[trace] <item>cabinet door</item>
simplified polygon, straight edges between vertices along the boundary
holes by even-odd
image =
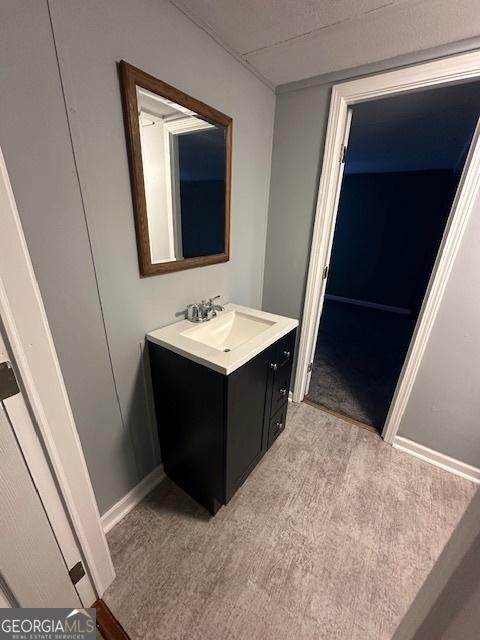
[[[162,458],[166,475],[198,502],[213,514],[224,501],[224,432],[226,379],[223,375],[149,341],[149,350],[153,389]]]
[[[228,378],[228,386],[226,442],[226,496],[227,502],[241,485],[263,455],[264,449],[262,445],[263,437],[265,405],[269,367],[273,351],[269,348],[235,371]]]
[[[287,403],[284,403],[282,407],[272,416],[269,423],[268,438],[268,449],[271,446],[278,436],[282,433],[285,428],[287,409]]]
[[[288,394],[290,389],[290,385],[296,333],[295,331],[288,334],[276,343],[276,349],[274,367],[275,367],[272,385],[272,399],[271,414],[276,413],[288,399]]]

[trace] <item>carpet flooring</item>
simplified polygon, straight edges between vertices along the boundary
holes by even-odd
[[[287,428],[231,501],[213,518],[171,482],[166,479],[107,535],[117,576],[103,597],[132,640],[385,640],[390,639],[474,494],[476,485],[390,447],[376,435],[305,404],[289,406]]]
[[[327,300],[324,305],[313,365],[311,381],[307,398],[331,410],[382,430],[408,348],[416,318]]]

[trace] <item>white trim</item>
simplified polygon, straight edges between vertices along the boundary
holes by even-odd
[[[173,149],[173,139],[171,135],[169,126],[165,121],[163,127],[164,151],[165,185],[166,185],[165,198],[167,221],[169,237],[170,253],[170,260],[181,259],[183,256],[183,248],[181,240],[181,229],[178,224],[178,214],[180,210],[180,195],[174,180],[176,175],[178,175],[178,167],[172,168],[172,160],[176,161],[177,159]]]
[[[136,87],[137,97],[137,104],[141,103],[137,96],[143,96],[143,97],[161,104],[165,107],[166,106],[170,107],[188,116],[196,115],[196,113],[184,106],[160,95],[137,85]],[[162,119],[165,117],[161,114],[157,114],[159,118]]]
[[[102,595],[114,578],[115,574],[86,465],[37,282],[34,273],[3,156],[0,149],[0,313],[6,334],[38,431],[50,467],[56,482],[82,553],[84,560],[98,596]]]
[[[149,493],[161,482],[165,476],[163,468],[163,465],[159,465],[131,490],[108,510],[101,518],[103,529],[106,534],[116,525]]]
[[[397,433],[417,374],[448,282],[458,250],[480,186],[480,121],[479,119],[472,141],[441,244],[434,266],[407,355],[395,391],[382,434],[385,441],[391,444]]]
[[[23,393],[21,392],[4,400],[3,404],[34,485],[48,518],[49,523],[61,552],[66,565],[70,569],[79,561],[83,560],[81,550],[76,540],[46,458],[43,452],[41,443],[36,433]],[[89,576],[86,575],[74,586],[84,606],[90,606],[96,599],[96,593]],[[0,362],[11,359],[0,333]],[[21,382],[16,363],[12,362],[16,374]]]
[[[150,256],[152,263],[156,263],[167,262],[175,259],[175,251],[173,231],[173,223],[169,211],[170,183],[169,185],[170,173],[170,155],[169,150],[165,146],[166,131],[163,118],[156,115],[152,115],[145,111],[141,107],[139,115],[139,127],[143,168],[143,174],[145,186],[145,197],[146,201],[147,217],[149,221],[149,227],[148,231],[150,239]],[[152,141],[147,142],[149,136],[157,134],[160,127],[164,144],[164,156],[163,160],[166,179],[165,204],[167,211],[168,256],[156,260],[154,244],[152,240],[151,221],[164,213],[160,202],[152,201],[151,193],[152,189],[151,181],[152,173],[146,158],[147,148],[151,148]],[[155,131],[150,131],[142,125],[142,115],[146,115],[150,118],[156,127]]]
[[[417,443],[405,437],[396,435],[393,442],[393,447],[399,450],[414,456],[428,463],[443,469],[480,485],[480,468],[473,466]]]
[[[374,309],[403,315],[411,315],[412,311],[410,309],[378,303],[362,300],[339,296],[332,294],[325,294],[325,299],[342,303]]]
[[[445,85],[475,78],[480,76],[480,52],[474,51],[342,83],[333,87],[312,242],[294,388],[294,400],[300,403],[306,392],[309,375],[307,370],[315,345],[323,300],[324,283],[322,273],[330,255],[336,214],[336,195],[341,174],[340,155],[347,123],[347,110],[350,105],[402,92],[411,92],[425,87]],[[392,443],[395,436],[409,396],[460,244],[480,183],[480,157],[479,132],[477,127],[454,202],[447,227],[408,353],[401,373],[382,435],[386,442]]]
[[[413,52],[402,54],[374,62],[336,71],[325,72],[312,77],[288,82],[278,85],[275,90],[277,95],[309,88],[335,84],[355,77],[371,75],[399,68],[407,68],[413,65],[423,63],[445,57],[458,55],[470,51],[480,49],[480,37],[477,36]]]
[[[327,262],[327,256],[333,242],[333,231],[337,206],[335,198],[341,178],[341,166],[339,162],[347,119],[347,104],[340,94],[337,86],[332,91],[325,146],[315,217],[304,305],[303,310],[294,387],[294,402],[301,402],[307,392],[310,376],[308,370],[316,340],[323,301],[324,285],[323,272]]]
[[[155,126],[158,124],[163,124],[163,118],[157,115],[150,112],[143,106],[141,106],[138,114],[140,131],[146,127]],[[149,122],[145,122],[145,120],[149,120]]]
[[[201,119],[190,116],[169,120],[165,118],[163,122],[164,144],[164,159],[166,192],[165,193],[167,222],[169,238],[170,257],[163,260],[157,260],[156,263],[183,258],[183,252],[181,228],[180,197],[178,180],[179,176],[178,158],[174,150],[174,136],[214,128],[215,126]]]
[[[326,287],[326,280],[323,276],[324,270],[328,265],[333,243],[333,235],[344,169],[344,165],[342,161],[344,148],[348,143],[352,114],[345,101],[341,101],[334,86],[332,94],[324,159],[318,197],[314,231],[311,251],[306,294],[301,326],[297,365],[294,389],[294,401],[301,402],[308,391],[312,372],[308,363],[313,362],[317,336]],[[327,186],[327,176],[332,178]],[[334,127],[334,122],[338,122],[340,126]],[[330,220],[327,219],[327,212],[330,212]]]
[[[164,121],[165,130],[172,135],[176,135],[195,132],[196,131],[201,131],[209,129],[216,128],[214,125],[204,120],[192,116],[179,118],[177,117],[170,119],[165,118]]]

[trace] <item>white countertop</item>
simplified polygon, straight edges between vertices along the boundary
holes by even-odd
[[[227,376],[259,353],[298,326],[298,320],[269,313],[234,304],[227,303],[224,311],[218,312],[218,316],[204,323],[193,323],[188,320],[183,320],[147,333],[146,339]],[[214,324],[220,320],[227,314],[232,314],[235,312],[265,321],[265,328],[258,334],[236,347],[227,352],[215,348],[184,335],[196,327],[202,327],[209,324],[213,330]]]

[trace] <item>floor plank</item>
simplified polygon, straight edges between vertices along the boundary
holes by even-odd
[[[287,428],[227,507],[221,509],[214,519],[167,479],[107,535],[118,577],[103,597],[132,639],[265,640],[322,640],[388,640],[402,618],[475,492],[476,485],[390,447],[375,434],[355,427],[305,404],[289,406]]]

